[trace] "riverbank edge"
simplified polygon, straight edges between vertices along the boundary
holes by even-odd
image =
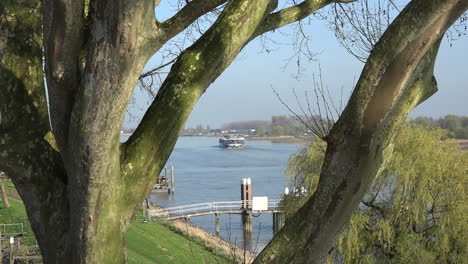
[[[303,136],[256,136],[242,135],[244,136],[246,140],[269,141],[276,143],[302,143],[311,142],[314,138],[316,136],[311,135]],[[212,134],[206,134],[202,135],[180,135],[180,137],[219,137],[222,135]],[[125,136],[129,137],[133,134],[125,133],[121,133],[121,136]]]
[[[256,136],[242,135],[240,136],[244,136],[247,141],[269,141],[273,143],[288,143],[292,144],[303,143],[311,142],[316,137],[311,135],[305,136],[266,136],[260,137],[262,136]],[[182,135],[179,137],[220,137],[220,135]]]
[[[312,140],[316,137],[312,136],[267,136],[263,137],[257,136],[250,136],[245,138],[248,140],[257,141],[270,141],[276,143],[304,143],[314,141]]]
[[[161,221],[160,223],[168,228],[172,231],[185,237],[189,240],[191,240],[204,246],[210,252],[221,257],[226,258],[234,263],[252,263],[256,256],[257,255],[244,249],[240,248],[226,240],[212,234],[200,227],[181,220],[174,220],[172,221]],[[147,200],[148,209],[162,209],[164,208]]]
[[[276,143],[303,143],[312,141],[315,137],[311,135],[303,136],[290,136],[292,135],[286,136],[256,136],[246,135],[242,135],[240,136],[244,136],[246,140],[251,141],[270,141]],[[219,137],[222,135],[218,135],[215,134],[211,135],[182,135],[179,137]]]

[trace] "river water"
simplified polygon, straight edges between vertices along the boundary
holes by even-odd
[[[281,197],[288,182],[284,174],[289,156],[298,150],[301,145],[286,143],[274,143],[267,141],[247,141],[243,149],[227,149],[218,147],[218,137],[180,137],[167,163],[168,168],[173,165],[175,169],[175,194],[159,193],[151,193],[150,200],[159,205],[166,207],[176,206],[207,202],[228,201],[240,201],[240,186],[241,178],[249,176],[252,180],[252,188],[253,196],[266,196],[270,199],[277,199]],[[264,212],[257,217],[253,217],[251,238],[247,238],[244,245],[244,240],[241,215],[220,214],[220,236],[224,239],[241,246],[245,246],[252,251],[259,251],[272,239],[272,215]],[[190,223],[198,226],[211,233],[215,233],[215,216],[211,215],[191,217]]]

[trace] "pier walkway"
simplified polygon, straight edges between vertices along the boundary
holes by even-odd
[[[158,209],[148,210],[147,213],[150,218],[156,220],[164,220],[189,219],[189,217],[213,214],[242,214],[246,212],[251,214],[256,213],[277,213],[281,212],[279,205],[280,200],[268,200],[268,204],[267,208],[262,208],[265,210],[256,210],[252,209],[252,201],[250,200],[228,201],[214,202],[202,203]]]

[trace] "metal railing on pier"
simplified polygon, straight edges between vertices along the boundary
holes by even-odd
[[[250,200],[230,201],[212,202],[202,203],[187,205],[158,209],[148,210],[148,216],[153,219],[166,219],[171,220],[200,215],[212,214],[231,213],[241,213],[245,211],[249,211],[254,213],[269,212],[280,212],[279,204],[280,200],[268,200],[268,205],[266,210],[252,210],[252,201]]]

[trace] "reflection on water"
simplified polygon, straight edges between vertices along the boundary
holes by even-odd
[[[180,137],[167,164],[168,169],[172,164],[175,168],[175,194],[171,195],[164,193],[151,193],[150,200],[160,205],[166,207],[206,202],[227,201],[235,201],[240,200],[240,180],[244,177],[250,177],[252,181],[253,196],[268,196],[270,200],[280,198],[287,183],[284,173],[289,156],[296,151],[299,145],[293,144],[272,143],[267,141],[247,141],[243,149],[227,149],[218,147],[218,137]],[[267,213],[253,216],[252,223],[253,230],[249,240],[245,241],[248,248],[252,250],[263,248],[272,236],[272,214]],[[244,243],[244,236],[241,215],[235,215],[221,214],[220,219],[220,237],[235,243],[242,247]],[[215,234],[215,216],[211,215],[191,217],[190,223],[197,225],[211,233]]]

